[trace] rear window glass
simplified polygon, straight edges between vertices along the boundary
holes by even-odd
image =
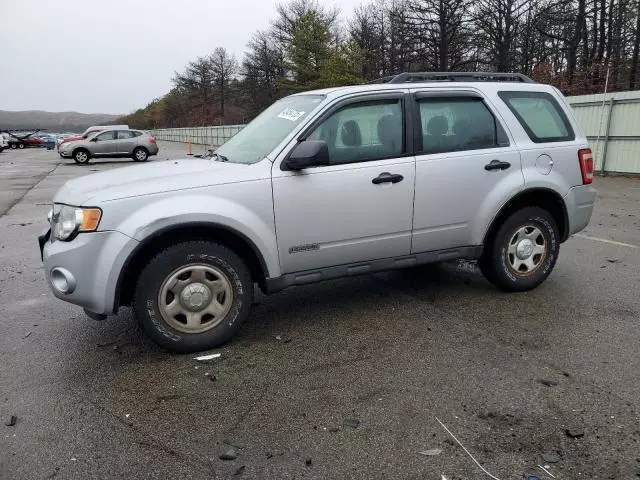
[[[129,139],[135,137],[135,132],[131,131],[118,131],[117,134],[117,138],[120,139]]]
[[[552,95],[544,92],[511,92],[502,91],[499,95],[519,121],[532,141],[537,143],[570,141],[574,140],[575,136],[570,123],[564,112]]]

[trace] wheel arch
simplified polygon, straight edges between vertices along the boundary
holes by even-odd
[[[558,227],[560,236],[560,241],[563,242],[568,238],[569,230],[569,222],[567,209],[564,200],[556,191],[546,188],[532,188],[520,192],[503,205],[493,219],[483,238],[483,244],[487,245],[495,233],[509,216],[516,211],[528,207],[537,207],[542,208],[549,212],[553,217]]]
[[[170,225],[160,229],[142,240],[130,254],[125,261],[117,279],[114,301],[114,311],[121,306],[131,304],[136,284],[144,266],[158,253],[168,247],[185,241],[200,240],[215,241],[230,249],[246,262],[254,282],[258,283],[261,289],[265,291],[265,280],[268,276],[268,267],[262,254],[254,242],[241,232],[229,226],[210,222],[192,221],[192,222]]]

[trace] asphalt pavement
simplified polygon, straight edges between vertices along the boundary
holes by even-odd
[[[215,479],[219,478],[396,479],[488,479],[469,454],[498,480],[534,475],[541,479],[630,479],[640,475],[640,179],[597,177],[598,203],[589,229],[563,243],[556,270],[538,290],[519,294],[503,294],[486,282],[471,263],[457,262],[296,287],[268,297],[258,294],[251,317],[233,341],[217,351],[222,356],[207,365],[196,362],[193,355],[172,355],[146,340],[127,308],[101,323],[86,319],[81,309],[55,299],[45,284],[36,238],[45,227],[51,196],[66,180],[89,173],[129,165],[129,160],[99,161],[80,167],[50,151],[33,149],[0,153],[0,443],[0,479]],[[159,159],[184,157],[185,145],[161,143]],[[235,460],[220,460],[224,452],[235,454]]]

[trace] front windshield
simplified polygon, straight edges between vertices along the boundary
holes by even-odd
[[[250,164],[258,162],[265,158],[298,125],[324,100],[325,95],[296,95],[279,100],[264,111],[239,132],[215,151],[218,155],[228,158],[228,162]]]

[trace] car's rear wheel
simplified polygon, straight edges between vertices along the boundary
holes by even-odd
[[[560,245],[558,228],[552,215],[545,210],[537,207],[528,207],[515,212],[507,218],[489,241],[479,262],[480,269],[485,277],[500,289],[513,292],[530,290],[541,284],[550,274],[557,260]]]
[[[88,163],[90,159],[90,155],[88,151],[84,149],[77,149],[73,154],[74,161],[79,164],[84,164]]]
[[[133,152],[133,158],[135,161],[142,162],[147,161],[149,155],[148,151],[144,148],[140,147],[137,147]]]
[[[151,260],[144,268],[137,283],[133,304],[136,315],[149,337],[158,344],[172,351],[181,352],[199,351],[224,344],[236,333],[249,314],[253,299],[253,281],[247,266],[234,252],[216,242],[200,241],[188,241],[167,248]]]

